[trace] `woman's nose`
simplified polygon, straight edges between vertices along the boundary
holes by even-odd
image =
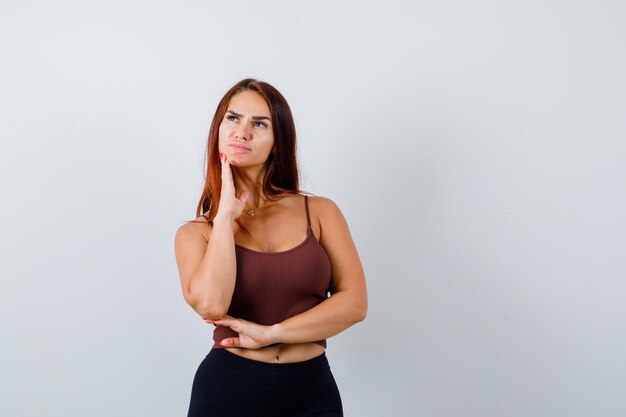
[[[250,139],[251,133],[251,128],[248,123],[241,123],[237,128],[235,132],[236,137],[240,139],[244,139],[246,140]]]

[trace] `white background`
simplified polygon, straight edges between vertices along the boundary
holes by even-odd
[[[194,216],[201,189],[203,156],[210,122],[220,97],[238,80],[251,76],[270,82],[285,95],[295,114],[303,189],[334,199],[346,216],[367,274],[370,308],[366,321],[329,340],[328,356],[341,391],[347,416],[495,417],[626,416],[626,281],[626,114],[625,3],[621,1],[351,1],[281,2],[145,1],[1,1],[0,6],[0,185],[2,190],[0,268],[0,417],[186,416],[193,374],[211,346],[211,330],[183,300],[172,247],[176,228]]]

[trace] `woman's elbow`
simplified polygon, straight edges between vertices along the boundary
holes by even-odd
[[[210,310],[207,309],[203,310],[197,311],[201,316],[202,317],[207,319],[211,321],[216,320],[222,318],[226,315],[226,312],[219,312],[216,310]]]
[[[355,322],[359,322],[364,321],[367,315],[367,308],[362,308],[364,309],[359,310],[357,314],[357,321]]]
[[[202,317],[212,320],[224,317],[227,313],[229,305],[213,300],[202,299],[189,292],[185,292],[184,295],[185,300],[192,309]]]
[[[353,323],[356,323],[364,321],[366,317],[367,313],[367,303],[364,303],[359,305],[355,305],[355,306],[352,312],[352,319]]]
[[[346,299],[346,305],[349,306],[345,312],[345,317],[351,324],[355,324],[359,322],[364,321],[366,317],[368,308],[367,296],[353,291],[346,293],[351,295],[350,299]]]
[[[195,306],[192,306],[197,313],[202,317],[211,320],[219,319],[224,317],[227,313],[227,309],[221,308],[219,306],[206,304],[199,304]]]
[[[368,301],[367,292],[365,288],[361,292],[359,297],[358,298],[356,313],[357,322],[359,322],[364,321],[367,315],[368,307]]]

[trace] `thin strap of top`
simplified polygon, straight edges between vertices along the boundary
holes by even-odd
[[[307,232],[311,227],[311,225],[309,215],[308,198],[308,196],[306,195],[304,196],[305,200],[305,204],[307,219]]]

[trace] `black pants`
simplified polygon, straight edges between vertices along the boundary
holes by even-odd
[[[206,356],[199,366],[194,377],[189,408],[187,417],[288,417],[323,416],[331,417],[343,416],[341,398],[325,353],[317,357],[306,361],[294,363],[267,363],[241,357],[230,352],[223,348],[214,348]]]

